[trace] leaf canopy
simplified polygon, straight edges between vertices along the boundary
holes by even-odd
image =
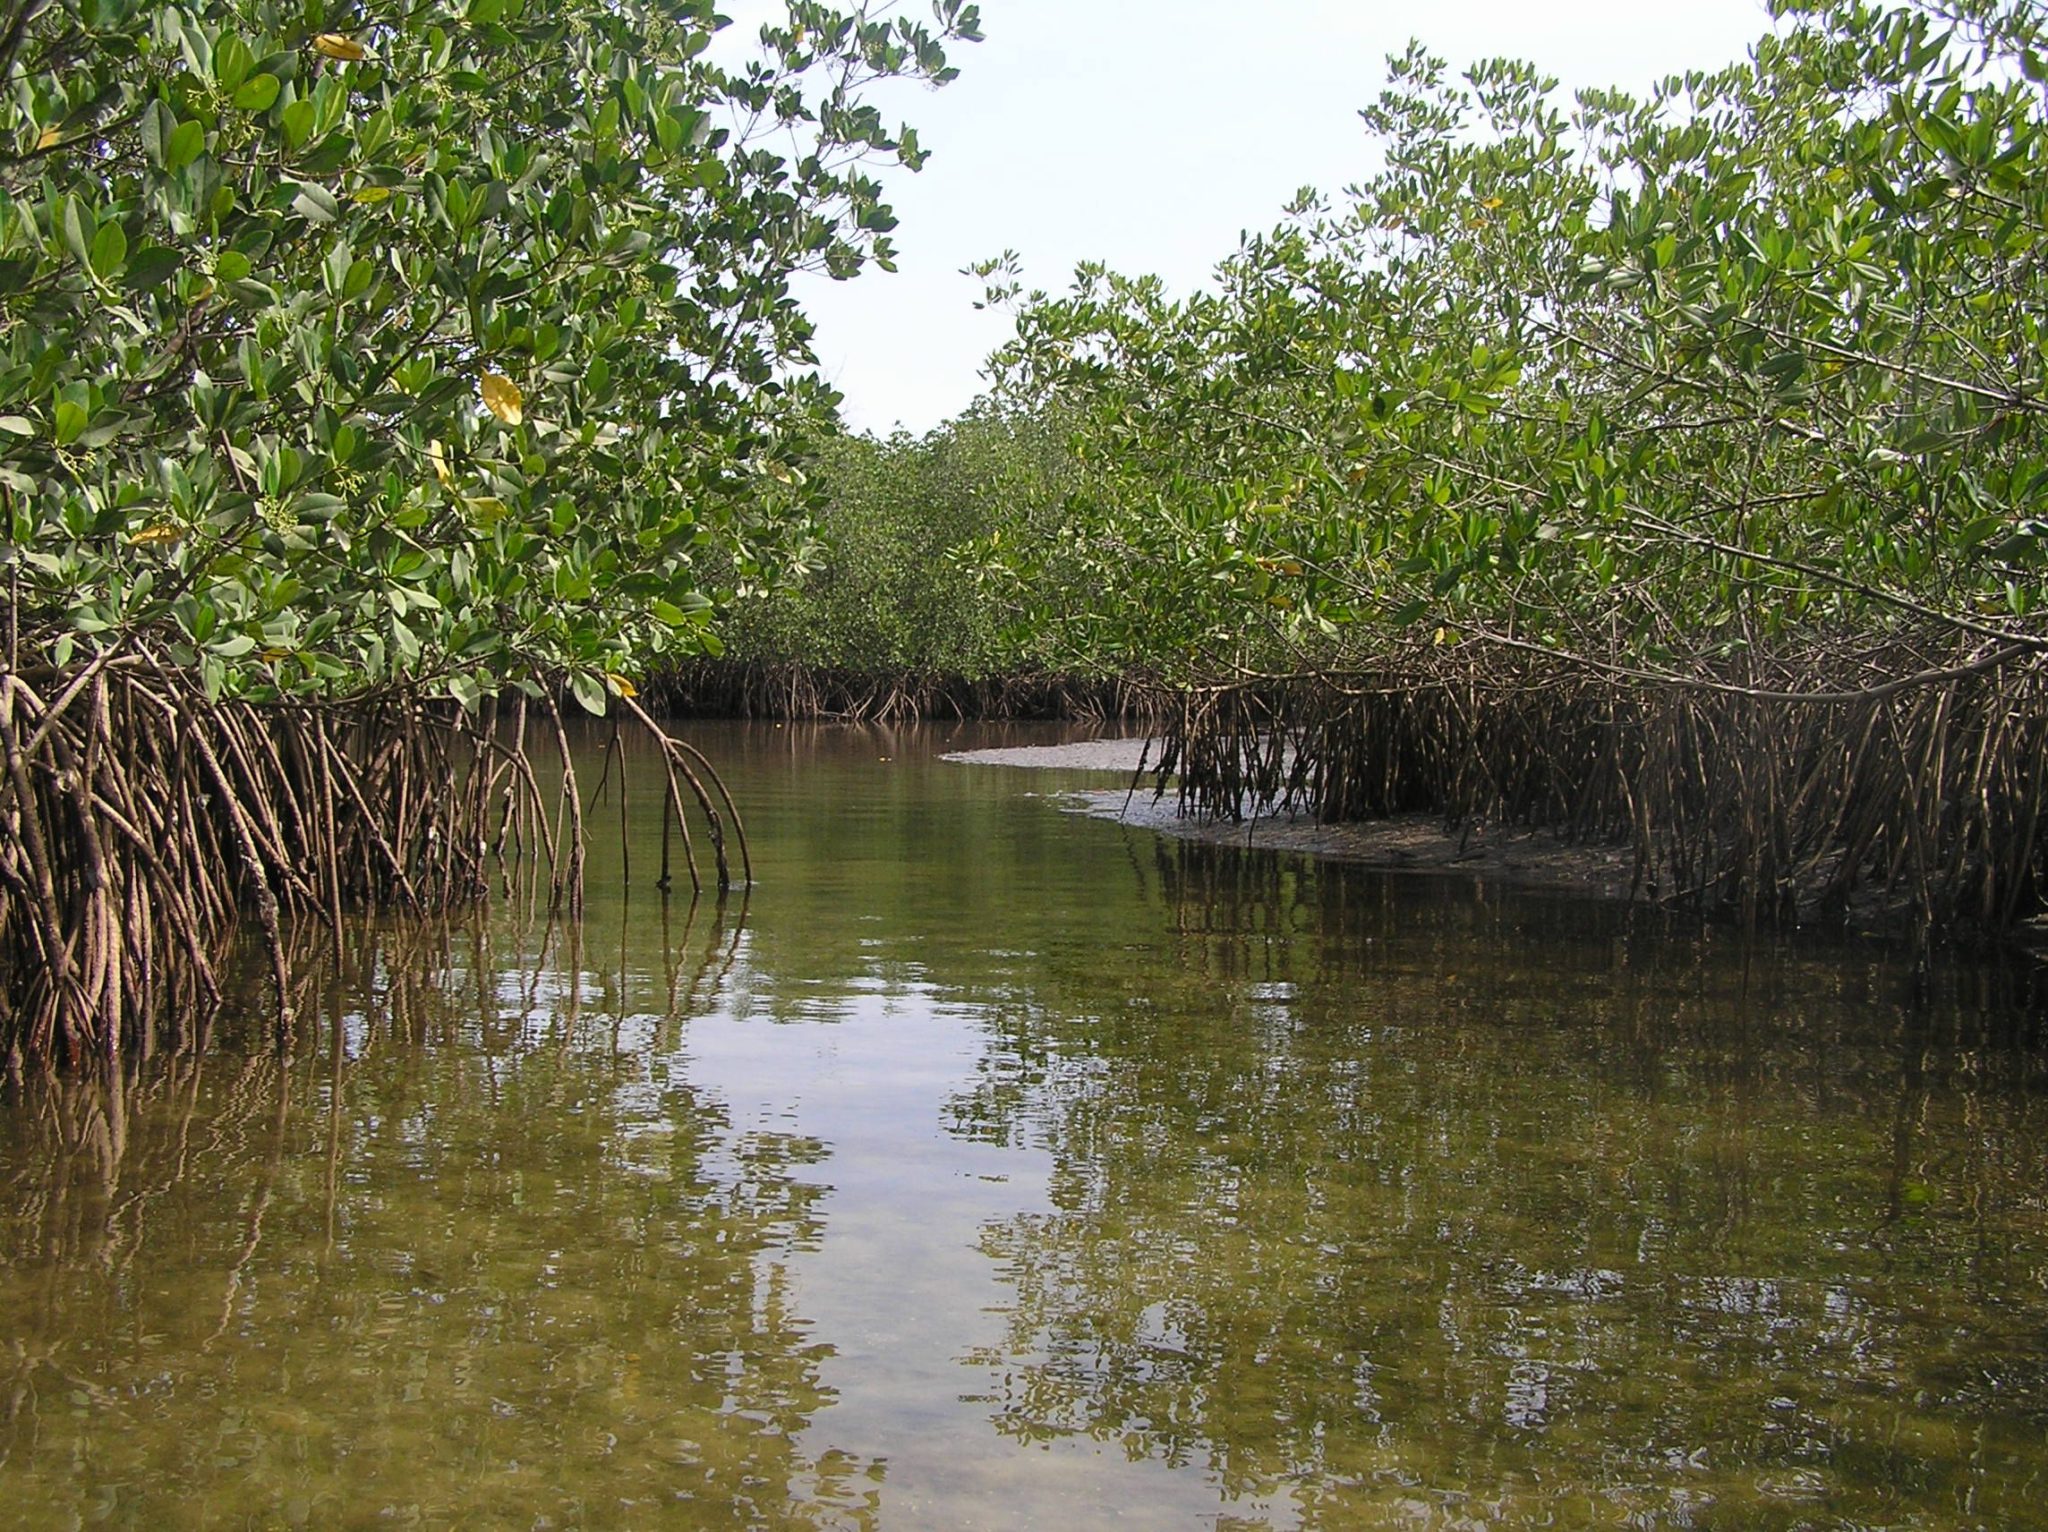
[[[872,160],[922,161],[913,136],[886,132],[861,92],[882,76],[950,79],[946,45],[978,37],[975,7],[941,0],[930,27],[799,0],[741,63],[713,62],[713,0],[430,0],[397,12],[276,0],[55,0],[1,10],[0,168],[0,542],[19,663],[68,663],[106,649],[200,672],[210,693],[266,698],[426,686],[466,701],[545,675],[626,676],[662,654],[700,649],[721,592],[704,586],[705,557],[764,582],[788,563],[805,491],[759,471],[831,425],[835,396],[811,371],[810,329],[788,289],[800,269],[846,274],[892,255]]]
[[[2042,110],[2043,12],[2033,3],[1981,0],[1886,6],[1820,0],[1780,6],[1779,25],[1741,65],[1659,81],[1646,96],[1587,90],[1568,101],[1529,65],[1488,61],[1458,77],[1418,47],[1391,61],[1388,88],[1363,114],[1383,167],[1334,202],[1306,193],[1273,232],[1250,239],[1221,266],[1215,290],[1175,300],[1155,281],[1084,266],[1069,294],[1025,298],[998,370],[1012,404],[1070,413],[1089,476],[1058,539],[1072,579],[1048,592],[1029,558],[1009,567],[1069,648],[1110,669],[1164,665],[1188,679],[1342,669],[1399,646],[1491,637],[1663,677],[1731,674],[1766,685],[1773,656],[1817,648],[1875,654],[1909,632],[1992,653],[2048,651],[2048,336],[2048,122]],[[1017,298],[1013,271],[991,262],[992,297]]]

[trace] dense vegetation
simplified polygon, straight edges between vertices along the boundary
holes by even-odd
[[[427,904],[480,892],[491,847],[548,845],[573,902],[579,829],[556,824],[527,757],[528,718],[560,735],[559,694],[601,712],[649,662],[709,645],[706,554],[753,583],[772,583],[791,564],[805,442],[830,427],[832,395],[806,368],[809,328],[787,291],[791,273],[889,262],[891,218],[864,161],[922,162],[913,130],[891,131],[860,92],[879,77],[951,78],[944,43],[977,36],[974,6],[939,0],[934,28],[796,0],[742,63],[717,63],[711,0],[433,0],[396,14],[264,0],[9,0],[0,10],[0,474],[7,616],[1,685],[0,1034],[33,1054],[111,1052],[162,1004],[207,1000],[212,950],[248,904],[279,951],[280,906],[338,914],[349,899]]]
[[[821,495],[804,539],[797,578],[768,589],[731,581],[741,593],[719,622],[720,656],[662,666],[654,675],[652,696],[672,709],[731,715],[900,717],[948,713],[1054,712],[1116,708],[1132,689],[1063,674],[1047,633],[1018,622],[1014,599],[992,599],[980,576],[986,549],[1019,543],[1042,546],[1057,533],[1065,503],[1079,483],[1067,431],[1042,415],[977,407],[923,437],[846,435],[821,441],[803,467]]]
[[[1282,224],[1222,262],[1214,289],[1175,300],[1155,281],[1085,267],[1067,295],[1022,294],[1007,261],[985,271],[1018,320],[992,400],[923,440],[840,436],[789,277],[889,262],[891,218],[865,163],[924,159],[862,96],[880,78],[950,79],[945,45],[978,37],[975,6],[937,0],[932,27],[795,0],[737,63],[708,0],[536,7],[524,0],[435,0],[396,19],[261,0],[0,0],[0,504],[7,623],[0,660],[0,1036],[31,1056],[109,1055],[219,992],[211,964],[244,909],[268,936],[281,1020],[291,917],[474,898],[507,856],[530,855],[573,908],[583,835],[560,700],[651,719],[640,701],[801,713],[1125,706],[1135,685],[1171,706],[1166,764],[1190,809],[1232,815],[1279,802],[1335,817],[1417,810],[1633,841],[1644,889],[1757,914],[1907,912],[1918,927],[2026,919],[2048,891],[2038,813],[2048,762],[2048,379],[2041,334],[2048,225],[2047,29],[2033,0],[1788,0],[1746,63],[1561,103],[1554,82],[1510,61],[1452,71],[1411,48],[1365,117],[1377,170],[1335,200],[1305,190]],[[700,757],[664,742],[674,820],[694,795],[727,876],[720,787]]]
[[[1175,301],[1154,281],[1085,268],[1071,294],[1022,300],[1017,341],[999,358],[1010,404],[1075,419],[1086,482],[1069,501],[1055,576],[1031,556],[1004,560],[1049,640],[1096,667],[1157,670],[1183,687],[1174,756],[1189,803],[1215,813],[1286,799],[1336,817],[1416,808],[1634,838],[1646,887],[1760,913],[1903,906],[1920,921],[2009,922],[2039,907],[2048,607],[2048,355],[2043,348],[2048,180],[2043,14],[2030,0],[1940,0],[1907,8],[1791,0],[1745,64],[1661,81],[1647,97],[1588,90],[1561,107],[1553,84],[1522,64],[1487,62],[1460,78],[1414,48],[1364,115],[1382,167],[1335,203],[1304,192],[1285,224],[1225,260],[1214,291]],[[998,297],[1019,298],[1011,273],[987,268]]]

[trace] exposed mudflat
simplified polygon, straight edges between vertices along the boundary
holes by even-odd
[[[1633,878],[1633,854],[1629,849],[1568,842],[1548,833],[1481,825],[1449,832],[1439,817],[1420,815],[1328,825],[1302,814],[1268,814],[1237,822],[1181,818],[1171,797],[1155,799],[1149,779],[1133,793],[1126,787],[1064,794],[1060,802],[1071,811],[1112,820],[1187,839],[1316,855],[1382,868],[1462,875],[1522,887],[1626,898]],[[988,749],[948,754],[944,759],[958,763],[1076,771],[1135,773],[1150,741],[1141,738],[1091,740],[1062,745]]]
[[[1069,794],[1064,801],[1075,811],[1205,842],[1303,853],[1354,862],[1386,870],[1409,870],[1464,875],[1519,887],[1565,891],[1618,898],[1628,896],[1633,873],[1633,853],[1628,849],[1567,842],[1545,832],[1503,830],[1481,824],[1464,831],[1447,831],[1438,816],[1417,815],[1328,825],[1302,814],[1263,815],[1240,822],[1191,820],[1177,814],[1172,798],[1153,800],[1148,783],[1128,799],[1125,789]]]
[[[1050,769],[1135,773],[1149,748],[1157,743],[1144,737],[1099,739],[1058,745],[990,748],[944,754],[943,760],[965,764]]]

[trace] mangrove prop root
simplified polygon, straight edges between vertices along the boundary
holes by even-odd
[[[642,724],[662,752],[668,779],[671,810],[688,846],[688,832],[677,779],[687,783],[707,821],[716,864],[718,889],[722,894],[733,886],[724,827],[729,819],[741,855],[744,879],[750,885],[752,878],[750,855],[738,810],[725,783],[702,753],[686,742],[668,735],[637,702],[627,697],[623,704]],[[717,800],[705,786],[706,778],[716,788]],[[698,879],[692,862],[693,886]],[[668,873],[664,862],[663,877],[665,886]]]
[[[1664,684],[1480,642],[1406,650],[1342,674],[1266,677],[1183,691],[1162,715],[1156,785],[1191,816],[1232,819],[1278,809],[1339,821],[1427,812],[1456,830],[1482,822],[1634,847],[1637,894],[1772,925],[1819,916],[1931,933],[2005,929],[2048,908],[2048,856],[2039,815],[2048,759],[2048,662],[2038,655],[1979,648],[1942,654],[1935,639],[1808,653],[1750,662],[1753,685],[1707,675],[1700,685]],[[1888,678],[1911,673],[1917,684],[1901,688]]]
[[[538,703],[563,762],[562,791],[553,803],[528,753],[526,697],[465,713],[447,701],[395,694],[330,706],[211,701],[188,676],[132,657],[57,670],[0,670],[0,1052],[12,1068],[101,1066],[201,1044],[230,985],[235,947],[251,937],[263,950],[278,1044],[288,1045],[298,998],[293,952],[307,926],[338,942],[345,912],[400,907],[419,913],[483,900],[511,862],[529,861],[573,915],[582,905],[583,829],[566,728],[552,698]],[[705,763],[642,716],[677,777],[670,810],[681,818],[685,784],[711,828],[723,888],[728,824],[737,831],[729,796]]]

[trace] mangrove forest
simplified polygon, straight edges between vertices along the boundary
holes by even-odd
[[[1418,41],[1359,75],[1357,179],[1302,189],[1190,289],[1093,261],[1044,290],[1007,251],[961,273],[1005,330],[974,401],[926,432],[850,429],[802,294],[897,264],[895,194],[934,152],[895,110],[1003,47],[1001,6],[930,1],[438,0],[0,0],[0,1523],[139,1526],[2016,1527],[2042,1524],[2048,1312],[2048,9],[2037,0],[1772,0],[1743,59],[1596,89]]]

